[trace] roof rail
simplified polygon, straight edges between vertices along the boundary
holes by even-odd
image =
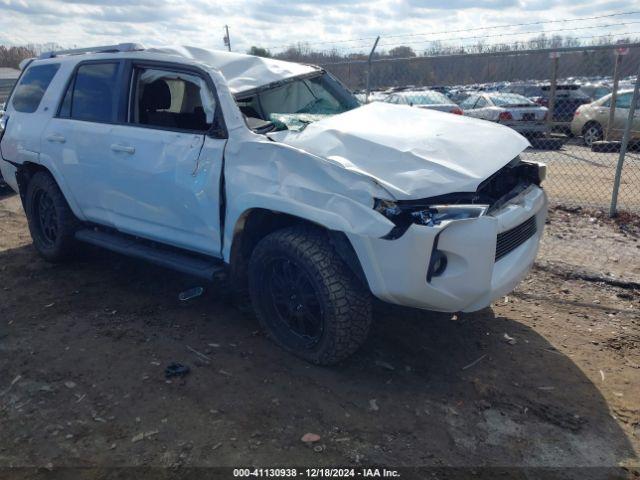
[[[45,52],[38,56],[38,59],[46,59],[64,55],[73,55],[91,53],[105,53],[128,52],[146,50],[143,45],[136,43],[120,43],[122,44],[92,47],[77,49],[73,49],[54,51]]]

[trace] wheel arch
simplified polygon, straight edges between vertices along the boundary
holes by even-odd
[[[234,225],[232,241],[230,246],[229,261],[231,274],[233,281],[242,284],[246,281],[247,268],[250,257],[257,244],[265,237],[271,233],[284,228],[296,225],[307,225],[313,228],[326,232],[328,240],[336,252],[358,279],[368,286],[365,274],[354,248],[347,236],[344,232],[330,229],[319,223],[289,213],[261,208],[251,208],[242,213]]]
[[[48,173],[56,183],[66,201],[73,213],[77,218],[82,219],[81,212],[72,195],[68,195],[64,183],[59,174],[47,166],[39,163],[31,162],[25,162],[21,164],[13,164],[17,167],[16,174],[16,178],[19,190],[19,194],[22,202],[23,208],[25,207],[25,201],[28,185],[30,181],[36,173],[41,172]]]

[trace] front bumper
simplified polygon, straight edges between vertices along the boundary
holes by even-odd
[[[522,134],[546,133],[549,129],[545,123],[535,122],[521,122],[506,123],[502,123],[502,124],[511,128]]]
[[[541,188],[532,186],[513,199],[499,210],[488,215],[476,218],[449,222],[435,227],[414,224],[398,239],[388,240],[349,235],[350,240],[357,254],[373,294],[384,301],[412,307],[445,312],[476,311],[486,307],[494,300],[512,291],[530,270],[537,254],[547,214],[547,196]],[[497,235],[521,224],[535,215],[536,233],[499,260],[495,260]],[[447,255],[448,263],[443,273],[427,282],[426,278],[431,254],[436,237],[438,237],[437,249]]]

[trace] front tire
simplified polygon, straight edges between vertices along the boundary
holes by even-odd
[[[356,351],[366,340],[370,326],[372,313],[371,296],[367,289],[335,252],[330,243],[327,234],[321,229],[305,226],[294,226],[273,232],[260,241],[252,254],[249,265],[249,286],[252,303],[262,327],[274,341],[287,350],[308,361],[320,365],[334,364],[346,358]]]
[[[63,195],[52,176],[46,172],[38,172],[33,176],[28,184],[25,204],[25,209],[29,227],[34,246],[40,255],[49,262],[58,262],[68,259],[71,255],[76,242],[74,236],[77,224],[77,220],[68,205]]]

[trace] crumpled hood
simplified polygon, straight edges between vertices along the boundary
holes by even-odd
[[[425,198],[455,192],[474,192],[481,182],[508,163],[529,146],[529,142],[514,130],[491,122],[430,110],[376,102],[312,123],[301,132],[285,131],[268,134],[272,139],[339,163],[345,168],[366,174],[382,185],[398,200]]]

